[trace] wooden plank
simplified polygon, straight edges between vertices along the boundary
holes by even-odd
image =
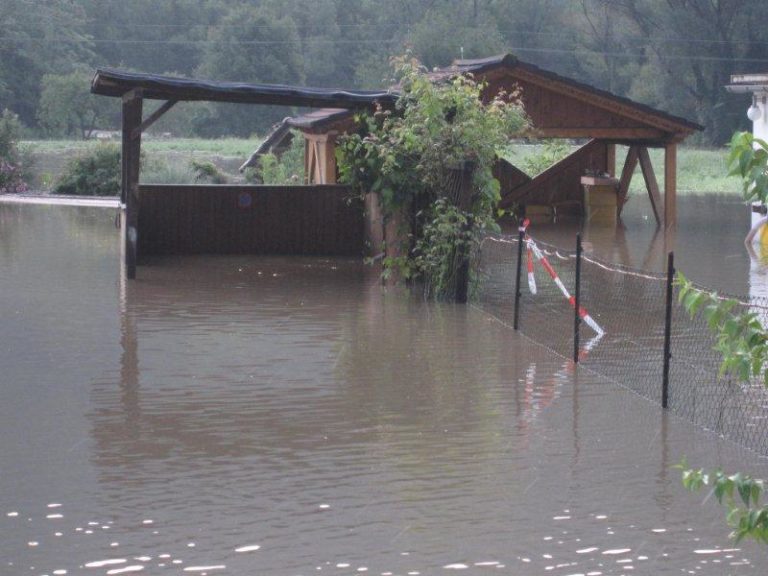
[[[534,128],[530,131],[532,135],[543,138],[591,138],[617,140],[633,140],[664,141],[668,140],[668,134],[662,131],[651,128],[623,127],[588,127],[567,127],[559,128],[555,127],[543,128]]]
[[[630,146],[627,154],[619,184],[618,195],[618,216],[620,216],[624,205],[627,199],[630,183],[638,162],[638,154],[639,146]]]
[[[141,212],[139,237],[142,254],[243,254],[361,256],[364,251],[364,219],[362,202],[347,203],[351,190],[342,186],[329,186],[145,185],[141,187],[142,201],[152,206],[152,213]],[[238,197],[244,193],[251,194],[251,206],[238,205]]]
[[[662,212],[662,206],[663,206],[658,184],[648,151],[646,147],[638,147],[639,161],[647,189],[656,221],[659,226],[664,219]]]
[[[665,147],[665,171],[664,175],[665,183],[665,195],[664,199],[665,211],[665,230],[676,226],[676,204],[677,182],[677,144],[671,144]]]
[[[141,124],[138,128],[134,129],[132,136],[135,137],[144,132],[175,105],[179,100],[169,100],[164,103],[146,119]]]
[[[555,164],[528,182],[509,191],[499,203],[499,208],[507,209],[518,203],[548,204],[569,202],[573,205],[581,204],[582,192],[580,177],[588,170],[605,171],[605,143],[598,140],[592,140],[573,153]],[[530,202],[534,194],[537,194],[534,202]]]
[[[688,135],[696,129],[682,122],[678,122],[673,118],[656,114],[651,110],[641,110],[637,104],[619,102],[615,96],[606,94],[601,94],[592,87],[578,87],[573,84],[562,79],[549,77],[539,71],[527,70],[523,66],[519,66],[507,72],[512,79],[529,82],[537,85],[559,94],[570,96],[594,106],[631,118],[648,125],[657,127],[669,135],[677,134]]]

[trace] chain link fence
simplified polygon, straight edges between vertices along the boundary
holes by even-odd
[[[508,325],[517,327],[523,334],[567,358],[578,356],[579,363],[614,382],[662,405],[665,376],[665,339],[668,275],[624,267],[584,253],[581,258],[579,281],[580,305],[604,333],[600,334],[584,322],[580,322],[577,353],[574,345],[577,326],[573,300],[576,290],[577,250],[566,250],[526,237],[521,248],[519,236],[489,235],[483,241],[473,260],[475,302],[483,309]],[[667,408],[702,427],[715,432],[762,455],[768,455],[768,389],[760,382],[744,383],[729,375],[719,376],[721,357],[714,348],[715,340],[701,314],[691,318],[677,301],[677,289],[673,285],[670,312]],[[736,311],[750,311],[757,315],[768,328],[768,299],[735,298],[739,301]],[[516,292],[520,289],[516,314]],[[520,277],[517,283],[519,254]],[[697,286],[701,290],[712,292],[705,287]]]

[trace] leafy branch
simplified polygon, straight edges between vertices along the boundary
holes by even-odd
[[[685,488],[692,492],[697,492],[706,487],[711,487],[711,492],[720,504],[728,507],[727,521],[733,530],[730,536],[738,543],[745,538],[750,538],[760,543],[768,544],[768,505],[761,503],[765,490],[765,482],[760,479],[755,479],[748,475],[740,473],[728,475],[719,469],[708,473],[702,469],[694,470],[689,468],[688,461],[684,460],[673,468],[682,469],[682,481]]]
[[[768,143],[762,139],[756,138],[749,132],[736,132],[732,138],[730,144],[731,151],[728,158],[728,164],[730,169],[729,176],[738,176],[742,178],[743,194],[745,201],[759,201],[764,203],[768,201]]]
[[[768,334],[754,312],[737,312],[738,301],[731,299],[723,298],[712,292],[706,292],[695,287],[682,273],[678,272],[675,281],[679,289],[678,301],[692,318],[701,313],[706,320],[709,329],[716,337],[715,349],[721,354],[722,358],[719,375],[732,374],[746,382],[758,377],[768,387]]]

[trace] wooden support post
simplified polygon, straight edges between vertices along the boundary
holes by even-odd
[[[665,178],[664,204],[665,208],[664,213],[665,216],[664,221],[665,230],[676,226],[676,210],[677,174],[677,144],[669,144],[665,146],[665,167],[664,180]]]
[[[610,177],[615,177],[616,171],[616,145],[610,142],[606,144],[606,157],[607,171]]]
[[[624,205],[626,203],[629,189],[630,183],[638,162],[638,146],[630,146],[627,155],[620,180],[618,194],[618,202],[617,204],[618,216],[620,216]]]
[[[662,212],[662,202],[657,180],[653,168],[648,151],[647,147],[640,147],[638,151],[640,164],[656,221],[659,226],[664,219]]]
[[[121,196],[124,207],[123,230],[124,254],[127,278],[131,279],[135,278],[138,253],[139,182],[141,131],[135,131],[141,126],[143,101],[141,90],[134,89],[123,96],[122,111],[122,189]]]
[[[328,133],[326,138],[323,144],[325,149],[325,167],[324,165],[325,179],[323,184],[337,184],[337,179],[336,170],[337,170],[335,153],[336,135],[335,133]]]

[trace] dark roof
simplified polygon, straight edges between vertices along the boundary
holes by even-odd
[[[303,87],[272,84],[252,84],[246,83],[188,79],[151,74],[127,72],[113,69],[97,69],[91,84],[91,93],[119,98],[133,89],[141,89],[143,98],[184,101],[208,101],[313,107],[362,108],[372,107],[377,101],[383,104],[394,103],[398,96],[388,91],[364,91]]]

